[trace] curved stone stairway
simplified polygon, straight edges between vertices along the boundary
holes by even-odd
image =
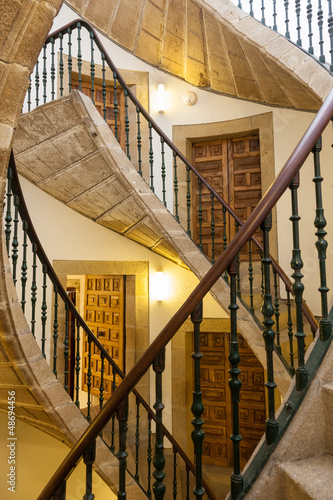
[[[150,189],[120,147],[113,134],[88,97],[75,90],[71,95],[41,106],[21,117],[15,135],[14,149],[17,166],[19,173],[42,189],[68,206],[98,223],[139,243],[182,266],[187,266],[201,280],[211,265],[175,219]],[[266,355],[260,330],[251,316],[243,305],[239,303],[238,328],[264,367]],[[290,382],[290,377],[279,359],[276,355],[273,363],[276,367],[275,378],[281,394],[285,394]],[[226,312],[229,302],[229,288],[221,278],[210,292]]]

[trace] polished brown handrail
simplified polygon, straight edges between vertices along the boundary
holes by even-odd
[[[276,179],[252,213],[247,221],[239,230],[232,241],[224,251],[194,290],[152,343],[115,391],[104,407],[81,437],[40,494],[37,500],[48,500],[69,474],[89,444],[101,431],[107,423],[119,405],[127,396],[148,369],[156,357],[172,338],[195,308],[237,256],[240,251],[265,219],[292,181],[333,116],[333,89],[312,122]]]
[[[22,220],[25,220],[28,224],[27,232],[30,240],[36,244],[37,248],[37,254],[41,263],[46,266],[48,276],[53,284],[57,286],[57,291],[70,310],[73,315],[87,335],[89,337],[112,367],[117,375],[124,379],[125,375],[90,329],[78,311],[73,303],[69,298],[62,284],[54,270],[44,250],[33,224],[27,207],[18,175],[13,150],[10,157],[9,168],[11,168],[13,177],[12,190],[14,194],[18,196],[19,200],[19,211]],[[191,471],[195,477],[196,471],[195,466],[186,453],[166,427],[162,423],[162,429],[163,433]],[[132,392],[147,412],[152,419],[156,422],[156,414],[138,391],[134,388]],[[208,496],[212,500],[216,500],[216,497],[204,479],[203,484]]]
[[[88,21],[81,19],[76,19],[63,27],[55,31],[48,36],[45,43],[53,39],[57,39],[60,33],[66,34],[68,29],[72,29],[73,27],[77,27],[77,22],[93,33],[95,41],[99,49],[103,53],[108,64],[112,71],[117,75],[117,79],[132,101],[135,106],[139,108],[140,112],[164,141],[179,158],[193,173],[241,227],[244,223],[226,202],[210,185],[187,159],[166,135],[143,107],[134,94],[121,75],[109,56],[94,27]],[[292,285],[290,280],[274,258],[270,256],[273,267],[287,288],[289,292],[293,294]],[[303,301],[302,306],[303,312],[311,327],[311,331],[315,334],[318,328],[318,323],[307,304]],[[261,253],[263,249],[261,244],[254,235],[251,238]]]

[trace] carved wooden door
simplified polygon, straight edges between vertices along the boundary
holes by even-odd
[[[86,322],[92,331],[121,370],[124,370],[124,276],[96,275],[86,275],[85,305],[84,316]],[[92,344],[91,370],[92,372],[92,394],[99,395],[101,380],[101,358],[98,350],[94,349]],[[108,398],[112,394],[113,374],[108,363],[104,360],[104,374],[103,378],[104,394],[104,398]],[[88,354],[88,342],[85,335],[84,343],[83,390],[87,390]],[[120,379],[117,375],[115,379],[116,387],[119,383]]]
[[[243,221],[247,219],[261,198],[260,144],[258,134],[250,136],[193,143],[193,162],[195,167],[204,178]],[[212,200],[207,189],[202,187],[201,192],[202,223],[201,228],[198,215],[200,202],[199,197],[199,187],[197,179],[193,175],[192,179],[193,209],[193,235],[195,243],[200,244],[200,233],[204,253],[212,260],[212,222],[214,229],[214,260],[222,253],[224,243],[231,241],[236,231],[236,227],[233,218],[226,215],[226,229],[224,233],[224,222],[222,209],[220,204],[214,199],[214,211],[212,212]],[[254,245],[252,249],[255,259],[258,253]],[[243,259],[246,255],[247,250],[243,249],[242,253]],[[260,230],[256,236],[261,239]]]
[[[230,376],[228,372],[230,365],[228,360],[229,352],[229,333],[209,333],[201,333],[201,351],[203,355],[201,362],[201,377],[203,402],[205,410],[203,415],[205,436],[203,444],[203,462],[210,464],[228,467],[232,466],[232,444],[230,438],[232,431],[231,398],[228,383]],[[245,465],[265,431],[266,410],[265,403],[264,370],[243,337],[239,334],[239,347],[241,362],[239,366],[241,370],[240,379],[242,383],[239,417],[240,417],[240,433],[243,438],[240,444],[241,466]]]
[[[123,150],[125,150],[125,99],[123,90],[120,88],[117,89],[117,124],[116,122],[116,118],[114,102],[114,95],[115,95],[113,86],[106,85],[105,94],[105,107],[106,121],[115,136],[116,134],[116,125],[117,127],[117,138]],[[95,107],[104,119],[104,109],[103,88],[101,84],[94,82],[94,99]],[[91,98],[92,97],[91,82],[81,81],[81,92]],[[79,82],[73,79],[72,84],[72,89],[79,89]]]

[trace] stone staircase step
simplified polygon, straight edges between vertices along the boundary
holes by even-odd
[[[279,469],[281,473],[280,484],[283,484],[283,494],[280,498],[299,500],[331,500],[333,496],[333,455],[328,453],[323,455],[310,457],[305,459],[292,462],[284,462],[279,465]]]

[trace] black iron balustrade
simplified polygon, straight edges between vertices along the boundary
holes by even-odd
[[[236,0],[232,0],[237,6],[259,21],[263,24],[282,34],[288,39],[292,41],[298,46],[303,48],[311,55],[313,55],[333,73],[333,29],[332,0],[308,0],[282,1],[278,2],[275,0],[246,0],[241,3]]]
[[[89,53],[84,55],[90,62],[89,66],[90,70],[85,79],[90,79],[90,93],[93,101],[96,96],[95,79],[96,81],[98,54],[100,58],[102,81],[103,116],[107,121],[107,85],[106,70],[110,71],[110,96],[108,102],[112,102],[113,123],[111,127],[116,138],[121,144],[126,154],[136,167],[139,173],[146,181],[152,191],[157,194],[164,205],[171,211],[168,195],[170,188],[173,193],[173,212],[175,219],[179,222],[190,237],[194,238],[194,221],[199,220],[198,238],[194,241],[203,252],[203,216],[202,199],[209,197],[211,205],[207,229],[209,234],[210,244],[209,256],[213,265],[218,256],[216,220],[223,221],[223,230],[222,243],[223,251],[227,247],[232,224],[238,229],[244,223],[237,215],[172,143],[145,110],[129,88],[106,52],[96,32],[90,24],[82,20],[72,22],[49,36],[44,45],[42,53],[45,102],[72,90],[73,86],[73,75],[77,75],[79,91],[83,84],[83,39],[85,35],[89,38]],[[255,236],[248,244],[247,257],[249,261],[248,280],[250,291],[249,303],[243,302],[255,318],[256,312],[253,303],[253,251],[256,247],[262,256],[263,248]],[[56,96],[54,91],[47,95],[48,81],[48,46],[51,51],[51,67],[55,64],[54,54],[55,44],[59,39],[59,61],[58,76],[59,90]],[[30,96],[35,92],[38,107],[39,69],[41,63],[37,63],[31,81]],[[292,286],[290,280],[277,263],[272,258],[272,266],[286,287],[292,292]],[[303,310],[314,334],[317,328],[317,321],[304,303]],[[124,92],[124,124],[121,123],[120,102],[120,92]],[[154,150],[154,136],[158,137],[161,146],[159,151]],[[130,133],[134,126],[136,133],[136,144],[131,144],[132,137]],[[195,207],[195,194],[192,188],[198,186],[198,203]],[[64,76],[67,70],[69,88],[65,89]],[[241,297],[240,284],[240,275],[237,276],[238,296]],[[67,38],[67,65],[64,57]],[[180,175],[182,175],[183,188],[179,190],[180,184]],[[288,363],[283,357],[278,348],[276,348],[284,363]],[[51,78],[51,89],[55,84],[55,79]],[[147,146],[147,151],[142,150],[145,142]],[[228,275],[225,271],[224,277],[228,282]],[[13,263],[16,258],[15,249],[13,255]],[[132,105],[132,114],[128,111]],[[73,36],[77,31],[77,38]],[[58,72],[52,69],[53,74]],[[76,64],[74,58],[76,52]]]
[[[234,417],[233,442],[237,445],[240,439],[237,421],[238,390],[239,386],[237,380],[239,356],[237,352],[237,333],[236,316],[237,307],[236,290],[237,270],[232,267],[239,253],[260,225],[263,225],[264,237],[263,263],[264,269],[264,294],[265,340],[267,355],[269,362],[273,361],[272,350],[272,318],[274,311],[270,289],[268,235],[271,224],[267,219],[272,209],[285,191],[291,186],[292,197],[293,249],[294,286],[296,289],[297,303],[300,304],[302,291],[300,284],[301,259],[299,253],[298,225],[299,219],[296,197],[297,184],[295,177],[333,116],[333,90],[318,113],[307,131],[275,181],[254,210],[245,224],[241,227],[232,241],[194,290],[152,343],[116,389],[97,416],[68,455],[37,500],[48,500],[63,483],[87,447],[98,435],[114,413],[179,329],[228,267],[233,284],[231,291],[231,310],[233,318],[231,345],[231,380],[230,384],[233,389]],[[309,382],[314,375],[332,339],[331,331],[328,340],[319,335],[308,360],[301,360],[299,367],[301,375],[297,380],[297,385],[289,396],[288,402],[275,418],[274,398],[270,396],[269,431],[266,435],[266,442],[262,443],[242,478],[237,460],[234,467],[231,498],[235,500],[245,496],[287,428],[305,395]],[[270,365],[267,384],[272,394],[274,382],[270,375],[275,369]],[[301,308],[297,309],[297,332],[301,334],[299,315]],[[187,475],[187,498],[189,498],[189,480]],[[200,419],[199,408],[195,410],[195,417]],[[194,425],[199,431],[199,421]],[[305,367],[307,376],[302,376]],[[196,359],[200,358],[196,348]],[[158,404],[161,404],[158,395]]]
[[[13,154],[12,153],[8,172],[8,179],[5,212],[5,240],[10,254],[15,255],[12,265],[12,272],[16,272],[21,261],[21,290],[16,278],[17,291],[22,293],[21,305],[28,321],[31,316],[31,331],[39,344],[43,355],[49,362],[55,376],[59,378],[77,406],[81,408],[82,373],[84,356],[82,352],[82,339],[87,338],[87,400],[82,410],[88,422],[93,420],[93,411],[101,411],[109,398],[104,383],[104,374],[108,368],[113,373],[111,393],[116,391],[116,376],[122,379],[124,375],[117,365],[83,320],[60,282],[44,252],[29,215],[19,182]],[[127,429],[128,402],[120,406],[110,419],[111,425],[106,434],[99,433],[109,448],[119,458],[119,498],[126,498],[125,472],[129,472],[137,482],[148,498],[152,498],[151,487],[152,443],[152,420],[156,422],[156,432],[160,436],[156,442],[156,451],[154,463],[161,463],[160,455],[163,451],[163,439],[167,440],[174,452],[173,463],[166,468],[167,475],[173,476],[177,467],[185,468],[195,476],[196,468],[176,441],[162,423],[161,416],[162,404],[159,399],[156,404],[156,414],[134,388],[135,405],[132,410],[135,414],[136,425],[133,455],[135,459],[134,469],[126,465],[127,449],[126,437]],[[92,491],[92,466],[95,460],[95,444],[90,444],[83,455],[87,473],[85,499],[94,499]],[[92,355],[97,353],[100,359],[100,381],[96,405],[92,397]],[[144,465],[140,459],[139,449],[148,442],[147,460]],[[54,498],[66,499],[66,483],[63,482]],[[31,306],[29,310],[26,290],[31,279]],[[215,496],[208,485],[204,482],[205,489],[208,497],[214,500]],[[74,337],[74,348],[70,349],[70,331],[73,327]],[[161,469],[157,468],[154,474],[156,479],[162,478]],[[63,347],[59,344],[60,334],[64,333]],[[119,435],[119,444],[118,451],[115,436],[118,429]],[[48,306],[52,302],[53,314],[48,314]],[[75,324],[70,325],[70,313]],[[175,478],[173,488],[177,489],[177,482]],[[13,219],[11,213],[13,206],[15,214]],[[40,323],[37,319],[40,306]],[[139,467],[141,468],[142,478],[139,477]],[[29,277],[29,263],[32,271]],[[22,237],[19,231],[22,224]],[[114,423],[117,418],[118,426]],[[162,372],[158,374],[161,379]]]

